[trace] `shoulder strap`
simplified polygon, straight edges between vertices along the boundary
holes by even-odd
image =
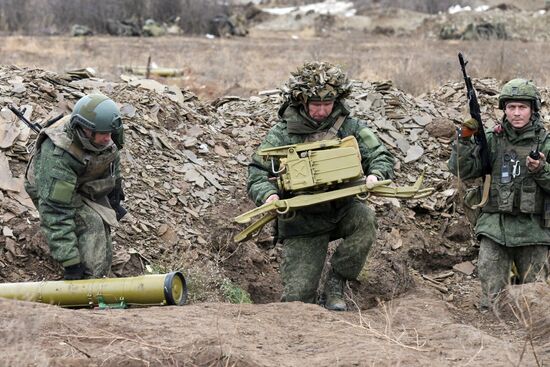
[[[346,116],[344,115],[340,115],[337,119],[333,125],[327,132],[324,137],[324,140],[326,140],[337,137],[338,136],[338,132],[343,123],[346,118]]]

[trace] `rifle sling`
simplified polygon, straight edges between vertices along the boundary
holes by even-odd
[[[483,187],[482,198],[480,203],[472,206],[472,209],[482,208],[483,207],[487,204],[489,198],[489,194],[491,183],[492,177],[489,173],[488,175],[485,175],[484,180]]]

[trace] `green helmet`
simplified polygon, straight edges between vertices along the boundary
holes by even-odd
[[[307,62],[302,66],[298,68],[296,72],[291,73],[292,76],[282,89],[286,99],[291,101],[305,104],[312,100],[334,100],[347,97],[351,91],[351,84],[346,75],[338,65],[334,65],[328,62],[313,61],[315,62]]]
[[[503,110],[505,109],[505,105],[507,101],[530,101],[534,111],[538,111],[541,107],[541,97],[539,92],[533,82],[525,79],[518,78],[510,81],[504,85],[498,98],[499,108]]]
[[[81,98],[75,105],[71,115],[71,122],[72,126],[80,126],[92,130],[93,132],[108,133],[117,133],[122,127],[122,121],[119,109],[113,100],[102,94],[90,94]]]

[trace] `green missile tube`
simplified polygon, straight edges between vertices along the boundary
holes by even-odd
[[[67,307],[77,307],[124,308],[128,306],[182,305],[186,303],[188,290],[184,276],[181,272],[173,272],[166,274],[156,274],[122,278],[106,278],[64,281],[53,281],[10,283],[0,283],[0,297],[4,298],[45,303]]]

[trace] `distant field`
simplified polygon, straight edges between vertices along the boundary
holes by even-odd
[[[144,66],[149,55],[156,64],[163,67],[183,68],[185,72],[184,77],[163,81],[191,90],[207,100],[228,94],[245,96],[255,94],[260,90],[275,88],[286,80],[290,72],[305,60],[323,59],[342,64],[353,78],[365,80],[393,80],[396,86],[415,95],[426,92],[449,80],[457,80],[461,77],[456,56],[458,51],[463,51],[471,62],[469,69],[473,77],[493,77],[504,80],[519,76],[533,79],[539,85],[550,85],[549,75],[544,66],[550,64],[550,43],[527,43],[507,41],[464,42],[460,41],[428,41],[406,38],[375,37],[361,33],[336,35],[328,38],[314,38],[305,34],[296,39],[287,34],[267,34],[255,33],[246,38],[220,39],[209,39],[197,37],[127,38],[103,37],[75,38],[67,37],[0,37],[0,63],[22,66],[34,66],[58,72],[75,68],[94,67],[100,77],[112,80],[118,80],[121,65]]]

